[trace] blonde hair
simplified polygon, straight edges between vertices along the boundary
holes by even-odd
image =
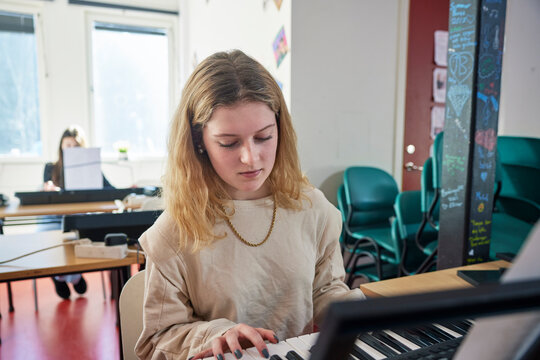
[[[60,139],[58,150],[58,160],[54,164],[52,169],[51,178],[54,184],[58,186],[63,189],[64,188],[63,165],[63,156],[62,143],[64,139],[70,137],[74,138],[75,142],[81,147],[86,147],[86,143],[85,136],[83,129],[77,125],[72,125],[65,129]]]
[[[219,106],[229,106],[241,102],[260,102],[266,104],[275,113],[278,130],[278,143],[274,167],[267,180],[279,207],[294,209],[301,209],[302,189],[310,184],[301,171],[296,146],[297,139],[287,107],[280,88],[267,70],[255,60],[238,50],[229,52],[220,52],[210,56],[198,65],[186,83],[179,105],[172,120],[168,144],[168,157],[166,171],[163,180],[163,192],[167,210],[175,221],[179,229],[179,247],[184,248],[190,246],[194,252],[202,249],[223,236],[214,233],[213,229],[217,219],[227,217],[224,208],[231,200],[225,189],[224,183],[214,170],[206,153],[199,153],[198,149],[202,144],[202,129]]]

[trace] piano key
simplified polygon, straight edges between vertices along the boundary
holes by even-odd
[[[388,357],[394,356],[398,354],[398,352],[389,346],[381,342],[369,334],[361,334],[358,338],[365,343],[374,348],[381,353]]]
[[[420,348],[421,347],[429,346],[432,343],[421,336],[409,329],[393,329],[392,331],[406,339],[415,344]]]
[[[434,332],[438,335],[444,340],[450,340],[454,338],[454,337],[443,331],[437,327],[431,324],[427,324],[429,325],[425,325],[425,329],[426,328]]]
[[[284,359],[280,356],[275,354],[270,356],[270,360],[282,360]]]
[[[288,352],[285,357],[286,357],[287,360],[306,360],[309,358],[305,358],[297,353],[296,351],[292,350]]]
[[[314,333],[310,334],[307,334],[299,336],[298,337],[298,338],[309,346],[310,349],[316,342],[319,334],[320,333]]]
[[[388,335],[394,338],[412,350],[415,350],[420,348],[421,347],[391,330],[384,330]]]
[[[434,323],[433,326],[435,326],[439,328],[441,330],[449,334],[452,338],[456,338],[462,336],[462,334],[456,332],[444,325],[436,323]]]
[[[310,348],[307,344],[297,337],[293,338],[291,338],[286,340],[287,343],[292,346],[299,355],[306,359],[309,359],[310,352]]]
[[[425,339],[429,341],[433,344],[443,341],[443,340],[438,334],[423,326],[420,326],[414,329],[409,329],[414,332],[415,332],[421,336],[424,336]]]
[[[405,345],[396,340],[392,338],[387,334],[383,331],[377,331],[370,334],[380,341],[391,347],[399,353],[403,353],[407,352],[412,350],[411,349]]]
[[[444,322],[440,322],[440,324],[446,328],[451,330],[461,335],[465,335],[467,332],[465,328],[458,326],[460,325],[456,323],[451,321],[446,321]]]
[[[375,360],[377,360],[386,359],[387,357],[380,352],[359,339],[358,338],[355,342],[356,347],[357,346]]]
[[[354,344],[353,347],[353,349],[351,351],[351,355],[353,359],[364,360],[374,360],[374,358],[370,356],[367,352],[361,349],[358,345]]]

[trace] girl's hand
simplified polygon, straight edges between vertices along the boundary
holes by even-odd
[[[242,358],[242,348],[245,348],[255,346],[261,355],[266,358],[269,358],[269,353],[265,343],[265,339],[272,343],[280,342],[272,330],[260,328],[254,328],[248,325],[241,323],[228,330],[226,333],[212,341],[212,348],[203,351],[195,355],[191,359],[202,359],[206,357],[214,356],[215,359],[220,360],[224,359],[224,352],[229,351],[234,354],[237,359]]]

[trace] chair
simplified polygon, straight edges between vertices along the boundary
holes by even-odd
[[[538,184],[540,181],[540,138],[535,138],[511,136],[499,136],[497,144],[498,152],[500,160],[499,162],[500,178],[504,185],[501,190],[497,205],[500,210],[531,224],[536,223],[540,217],[540,191]]]
[[[145,269],[137,273],[128,280],[122,289],[119,300],[119,310],[121,338],[123,357],[124,360],[138,359],[134,351],[135,345],[142,331],[143,325],[143,305],[145,282]]]
[[[398,192],[398,187],[392,176],[383,170],[373,167],[356,166],[347,168],[344,173],[343,191],[344,209],[342,213],[344,217],[344,250],[354,255],[369,253],[376,259],[376,273],[375,280],[396,276],[401,254],[397,248],[391,233],[391,222],[394,215],[393,205]],[[350,260],[347,265],[352,264]]]
[[[398,194],[395,201],[394,208],[396,216],[395,223],[395,230],[396,245],[400,250],[401,256],[398,276],[405,275],[413,275],[431,253],[436,246],[436,242],[438,235],[438,231],[429,225],[423,230],[421,243],[426,245],[421,249],[416,244],[416,235],[423,218],[422,205],[422,195],[421,191],[405,191]]]
[[[360,276],[370,281],[376,281],[380,279],[379,269],[380,265],[374,255],[368,251],[362,251],[359,249],[350,249],[346,252],[347,246],[347,235],[343,224],[341,236],[340,237],[340,244],[342,255],[345,259],[347,253],[348,258],[344,266],[346,273],[346,284],[350,287],[352,287],[355,278]],[[342,221],[344,225],[348,214],[346,205],[344,185],[342,183],[337,190],[337,204],[342,216]]]

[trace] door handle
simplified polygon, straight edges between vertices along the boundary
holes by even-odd
[[[423,170],[423,166],[418,166],[416,165],[412,162],[408,162],[404,164],[404,169],[405,167],[406,171],[421,171]]]

